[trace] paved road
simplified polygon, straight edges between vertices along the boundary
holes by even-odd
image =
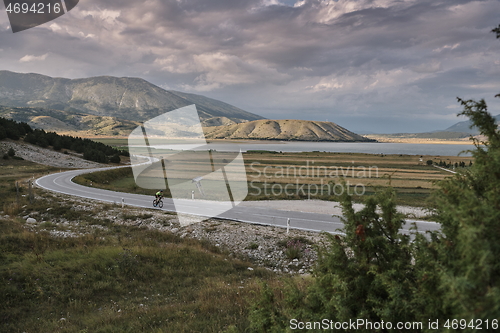
[[[319,232],[324,231],[332,233],[341,233],[337,230],[342,228],[343,224],[339,217],[335,217],[325,214],[309,213],[290,211],[286,211],[267,208],[244,207],[236,206],[230,210],[217,216],[217,218],[263,225],[269,225],[281,227],[286,227],[287,223],[287,219],[290,219],[290,228]],[[36,183],[39,187],[56,192],[100,201],[120,204],[123,201],[125,205],[154,209],[152,206],[153,196],[123,193],[83,186],[72,182],[72,179],[78,175],[105,169],[97,169],[75,170],[52,174],[37,179]],[[417,224],[419,231],[434,230],[439,230],[439,224],[432,222],[408,220],[401,233],[409,233],[409,229],[414,221]],[[175,212],[174,205],[171,199],[165,198],[164,205],[162,210]],[[195,206],[190,212],[196,211]],[[189,204],[197,204],[192,202]]]

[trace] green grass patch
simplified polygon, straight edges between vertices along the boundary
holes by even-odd
[[[157,190],[146,189],[138,186],[135,181],[132,170],[130,167],[120,168],[79,175],[73,179],[74,182],[81,185],[122,192],[135,194],[154,195]],[[171,197],[168,188],[164,192],[164,197]]]
[[[0,291],[3,297],[0,307],[0,331],[9,332],[25,331],[50,332],[221,332],[233,324],[239,332],[248,329],[248,302],[258,290],[257,280],[274,280],[273,275],[264,269],[247,270],[249,263],[228,258],[206,243],[193,240],[185,240],[172,234],[132,227],[116,226],[106,234],[85,236],[66,239],[53,238],[45,233],[30,232],[22,227],[22,223],[11,220],[0,220]]]

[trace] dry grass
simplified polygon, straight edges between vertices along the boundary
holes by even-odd
[[[16,193],[12,191],[12,181],[38,170],[39,166],[24,161],[23,168],[3,168],[0,195],[5,212],[12,214],[12,218],[0,218],[0,274],[2,302],[0,306],[0,331],[5,332],[222,332],[231,327],[238,332],[248,330],[249,303],[259,292],[259,281],[264,280],[276,287],[278,283],[276,275],[257,267],[249,271],[250,263],[230,257],[208,242],[182,238],[171,233],[115,224],[109,221],[99,221],[95,216],[96,211],[112,207],[108,205],[99,205],[89,212],[76,210],[71,200],[55,199],[39,190],[35,204],[27,205],[26,197],[21,197],[21,210],[14,209],[12,203],[16,201]],[[95,231],[77,237],[61,238],[53,237],[44,229],[53,230],[56,226],[50,221],[59,219],[77,221]],[[30,227],[17,215],[17,213],[43,213],[46,222]],[[125,217],[136,218],[130,211],[124,211]],[[139,218],[150,218],[146,213]],[[107,228],[90,228],[103,225]]]

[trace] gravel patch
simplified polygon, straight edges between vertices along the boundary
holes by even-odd
[[[47,211],[31,212],[23,211],[20,215],[26,222],[25,227],[36,232],[46,231],[54,237],[78,237],[83,235],[95,233],[95,229],[108,230],[106,226],[95,223],[106,221],[116,224],[134,226],[173,233],[182,238],[189,238],[206,241],[231,257],[247,260],[254,264],[282,274],[309,274],[317,258],[316,246],[327,239],[324,234],[291,229],[288,235],[285,228],[257,225],[231,221],[212,219],[186,226],[181,226],[175,214],[149,209],[126,207],[122,209],[120,205],[106,204],[84,199],[49,193],[46,199],[70,205],[80,218],[76,220],[69,220],[51,215],[51,207]],[[89,215],[94,220],[89,220]]]
[[[66,154],[26,143],[13,141],[2,141],[0,144],[0,151],[7,152],[9,148],[13,148],[16,156],[18,156],[28,161],[50,166],[64,168],[90,168],[105,167],[106,165],[82,159],[81,156],[77,156],[72,154]]]
[[[245,201],[240,203],[241,206],[249,207],[270,208],[280,210],[326,214],[335,215],[342,215],[342,211],[340,202],[316,200],[267,200],[265,201]],[[429,211],[425,208],[406,206],[397,206],[398,211],[411,217],[416,218],[422,218],[429,215]],[[365,206],[362,204],[358,204],[354,203],[353,207],[356,212],[360,210]]]

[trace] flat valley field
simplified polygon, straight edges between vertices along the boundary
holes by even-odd
[[[365,196],[375,193],[378,188],[391,186],[397,191],[397,204],[421,207],[429,207],[428,199],[437,182],[453,175],[451,171],[462,172],[473,162],[472,157],[454,156],[401,155],[366,154],[358,153],[335,153],[315,152],[293,153],[266,151],[250,151],[243,154],[245,163],[248,186],[246,201],[263,200],[294,200],[315,199],[331,201],[337,201],[344,190],[353,195],[355,201],[362,202]],[[97,187],[130,193],[151,194],[153,190],[142,189],[135,184],[131,168],[127,168],[82,175],[75,178],[76,183]],[[450,168],[445,170],[429,165],[430,161],[434,164],[446,164]]]

